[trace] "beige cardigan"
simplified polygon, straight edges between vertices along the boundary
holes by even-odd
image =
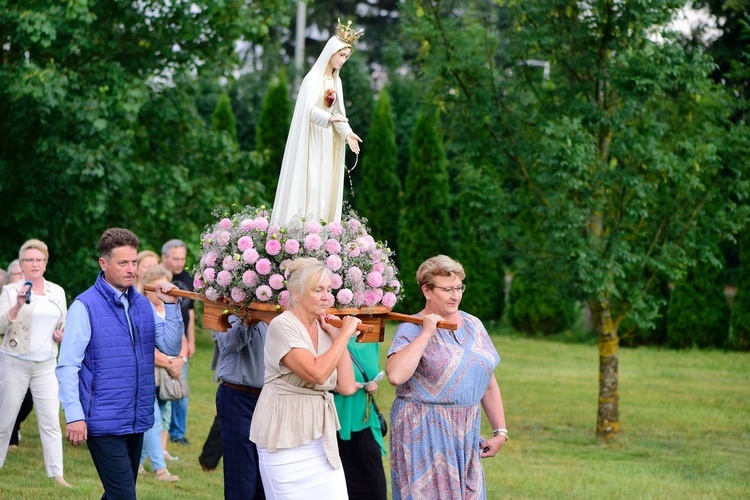
[[[10,321],[9,311],[16,302],[18,294],[25,283],[22,279],[18,281],[4,286],[0,295],[0,337],[3,337],[1,350],[8,352],[27,355],[30,343],[30,333],[33,326],[33,313],[37,303],[33,301],[21,308],[15,321]],[[64,326],[67,313],[66,296],[63,288],[49,281],[44,280],[44,295],[48,297],[51,302],[59,308],[62,314],[60,325]],[[54,341],[52,354],[57,355],[58,345]]]

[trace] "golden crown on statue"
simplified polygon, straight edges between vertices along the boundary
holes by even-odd
[[[357,40],[364,34],[365,29],[356,30],[351,27],[352,22],[350,19],[346,25],[342,25],[339,17],[338,21],[337,32],[336,37],[343,42],[350,44],[353,44]]]

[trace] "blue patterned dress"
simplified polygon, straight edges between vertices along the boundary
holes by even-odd
[[[397,387],[395,400],[391,412],[391,474],[393,499],[415,500],[424,499],[434,500],[485,499],[486,495],[480,448],[481,400],[490,382],[500,358],[480,320],[460,310],[463,324],[457,331],[438,329],[428,345],[414,374],[407,382]],[[397,353],[414,340],[421,330],[421,325],[403,323],[398,328],[387,355]]]

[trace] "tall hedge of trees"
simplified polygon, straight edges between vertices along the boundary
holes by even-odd
[[[552,280],[540,275],[516,273],[512,279],[509,296],[508,319],[513,328],[528,335],[538,334],[549,335],[560,333],[572,327],[579,312],[574,301],[563,292],[563,288]]]
[[[270,83],[264,99],[256,131],[256,148],[263,156],[265,160],[261,168],[256,173],[256,179],[265,186],[265,197],[271,205],[273,204],[291,119],[292,113],[292,105],[289,93],[289,86],[286,71],[282,68],[279,72],[277,78]]]
[[[370,153],[362,156],[361,165],[362,173],[355,197],[359,214],[367,218],[373,237],[378,240],[386,241],[389,247],[396,252],[396,258],[399,257],[397,240],[398,236],[398,223],[400,211],[401,184],[396,173],[397,169],[398,155],[395,137],[395,129],[389,94],[383,88],[374,104],[373,119],[365,142]]]
[[[730,311],[725,294],[725,274],[723,268],[710,265],[699,265],[692,269],[683,281],[677,283],[671,295],[668,312],[667,345],[674,348],[705,348],[710,347],[719,348],[725,346],[729,333]]]
[[[428,258],[440,254],[453,255],[453,244],[449,217],[450,191],[443,143],[438,131],[438,118],[435,109],[425,108],[420,113],[412,135],[410,161],[405,185],[399,237],[400,276],[404,284],[405,297],[401,307],[404,312],[416,312],[424,307],[424,298],[416,282],[416,272],[420,264]]]
[[[745,351],[750,350],[750,236],[747,232],[742,235],[740,242],[740,267],[739,276],[737,282],[737,291],[734,297],[731,316],[731,330],[728,343],[729,348]]]

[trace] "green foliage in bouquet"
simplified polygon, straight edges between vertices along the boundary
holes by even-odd
[[[289,299],[284,273],[287,264],[296,257],[313,257],[324,263],[333,273],[332,292],[334,301],[332,306],[339,308],[393,307],[401,298],[402,285],[398,278],[398,271],[392,260],[392,251],[370,236],[365,219],[360,219],[353,210],[345,210],[340,223],[321,220],[307,220],[297,215],[284,227],[270,226],[271,210],[264,207],[247,206],[234,214],[219,207],[212,213],[218,221],[207,226],[201,237],[202,257],[194,270],[196,291],[205,295],[208,300],[232,302],[241,305],[258,302],[284,307]]]

